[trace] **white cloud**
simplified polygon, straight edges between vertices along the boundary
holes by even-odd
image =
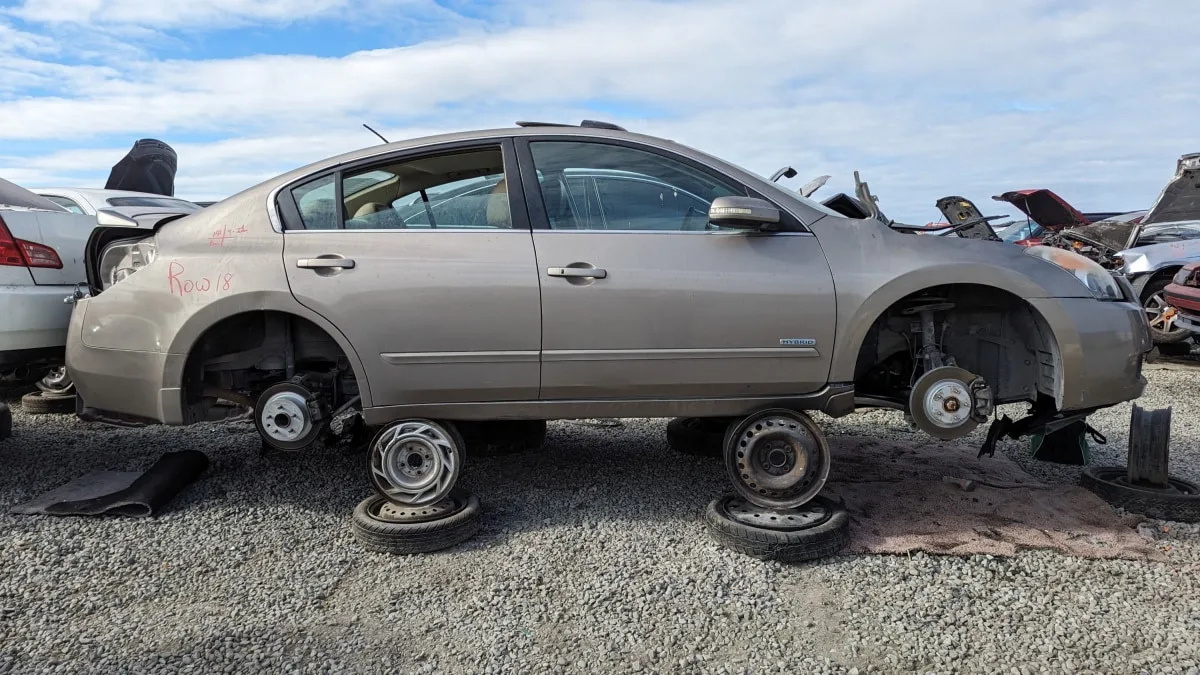
[[[1179,52],[1200,13],[1190,0],[1166,0],[1136,17],[1116,0],[1086,5],[1020,0],[999,5],[928,0],[699,1],[689,2],[612,1],[508,5],[503,29],[465,21],[456,37],[401,48],[356,52],[340,58],[282,55],[220,60],[136,60],[103,68],[51,64],[23,67],[12,90],[69,81],[54,95],[0,98],[0,174],[70,178],[84,165],[100,180],[136,137],[154,136],[180,150],[179,191],[200,198],[233,193],[252,180],[376,140],[360,126],[366,120],[387,136],[510,124],[517,119],[568,120],[606,118],[705,149],[765,174],[786,163],[797,167],[796,186],[823,172],[835,177],[818,195],[852,189],[851,171],[859,167],[891,216],[923,221],[938,217],[931,204],[946,193],[967,195],[992,214],[990,196],[1009,189],[1049,186],[1087,210],[1146,207],[1170,175],[1177,155],[1200,148],[1191,113],[1200,99]],[[28,19],[71,16],[156,27],[243,21],[282,22],[343,12],[343,0],[242,2],[211,0],[165,5],[147,14],[132,0],[28,0],[17,10]],[[4,140],[70,139],[84,147],[97,135],[128,137],[102,155],[62,152],[28,159],[4,153]],[[583,101],[624,101],[634,113],[614,116],[588,110]],[[209,145],[185,142],[196,132],[226,139]],[[640,108],[662,112],[641,120]],[[1019,112],[1018,101],[1037,111]]]
[[[329,16],[337,13],[405,9],[421,9],[447,13],[431,0],[370,0],[353,2],[349,0],[181,0],[174,2],[147,2],[143,0],[24,0],[9,13],[30,22],[54,24],[124,25],[157,28],[199,28],[213,26],[232,26],[259,23],[283,24]]]

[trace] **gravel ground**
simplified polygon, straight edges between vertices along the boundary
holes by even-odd
[[[0,443],[0,506],[23,501],[93,469],[145,469],[164,451],[192,448],[208,452],[213,465],[203,478],[153,520],[59,518],[0,515],[0,674],[23,672],[728,672],[1200,672],[1200,527],[1161,523],[1143,526],[1168,554],[1168,563],[1080,560],[1042,551],[1016,557],[842,556],[806,565],[764,564],[720,548],[706,536],[700,519],[705,502],[726,489],[718,461],[675,455],[664,446],[664,421],[624,420],[617,429],[566,421],[552,424],[545,451],[517,458],[472,460],[462,482],[481,496],[485,510],[484,530],[460,548],[427,556],[397,557],[363,552],[349,534],[349,513],[367,491],[363,457],[322,450],[299,455],[263,455],[248,424],[124,430],[84,425],[70,416],[28,417],[17,408],[14,438]],[[1151,365],[1145,407],[1174,406],[1173,473],[1200,480],[1200,407],[1194,396],[1200,369]],[[829,433],[912,438],[897,413],[871,412],[836,421],[819,418]],[[1091,418],[1110,443],[1095,450],[1097,463],[1121,463],[1130,407],[1122,406]],[[1030,462],[1025,443],[1000,446],[1032,472],[1051,480],[1075,483],[1079,469]],[[967,444],[973,453],[982,439],[982,429]]]

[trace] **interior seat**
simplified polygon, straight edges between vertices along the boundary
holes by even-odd
[[[486,217],[488,226],[500,228],[512,228],[511,213],[508,195],[506,178],[502,178],[494,187],[488,197],[486,208]]]

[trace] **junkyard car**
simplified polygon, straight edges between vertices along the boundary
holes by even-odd
[[[185,200],[168,196],[132,191],[83,188],[63,188],[33,188],[33,192],[54,202],[74,213],[81,213],[95,216],[100,210],[107,210],[138,219],[144,220],[151,217],[182,213],[191,213],[201,210],[201,205]]]
[[[85,281],[83,254],[86,241],[97,222],[95,217],[73,213],[10,182],[0,179],[0,379],[35,380],[42,377],[52,368],[62,365],[70,311],[62,301],[75,284]]]
[[[1091,224],[1066,228],[1045,239],[1047,244],[1074,250],[1098,262],[1104,267],[1125,276],[1132,284],[1147,313],[1154,342],[1161,345],[1174,344],[1187,339],[1191,333],[1175,324],[1173,313],[1165,311],[1167,307],[1164,290],[1176,273],[1187,263],[1200,259],[1200,153],[1183,154],[1178,160],[1175,173],[1151,208],[1140,217],[1111,219]]]
[[[67,354],[84,418],[187,424],[211,418],[218,401],[248,402],[264,440],[275,448],[302,449],[324,433],[332,415],[359,407],[368,426],[381,428],[371,452],[375,485],[396,504],[429,504],[451,488],[460,464],[451,432],[454,421],[604,417],[745,416],[770,408],[844,416],[862,405],[906,410],[922,430],[947,440],[969,434],[1000,403],[1030,401],[1035,422],[1079,416],[1141,396],[1143,356],[1151,348],[1145,318],[1129,285],[1072,251],[955,237],[915,236],[888,226],[869,197],[840,195],[822,205],[720,159],[670,141],[591,123],[578,126],[527,124],[390,143],[331,158],[283,175],[187,216],[160,223],[152,236],[101,229],[88,244],[89,292],[77,295]],[[767,503],[801,504],[819,490],[829,466],[825,449],[790,445],[739,471],[733,458],[734,485]]]
[[[1175,325],[1195,336],[1200,334],[1200,262],[1193,262],[1186,265],[1177,272],[1170,283],[1164,288],[1164,297]]]

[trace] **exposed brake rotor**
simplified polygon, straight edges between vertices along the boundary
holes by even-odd
[[[922,431],[941,440],[954,440],[970,434],[991,411],[991,392],[979,377],[961,368],[954,366],[944,366],[927,371],[917,380],[910,393],[908,411],[914,423]]]

